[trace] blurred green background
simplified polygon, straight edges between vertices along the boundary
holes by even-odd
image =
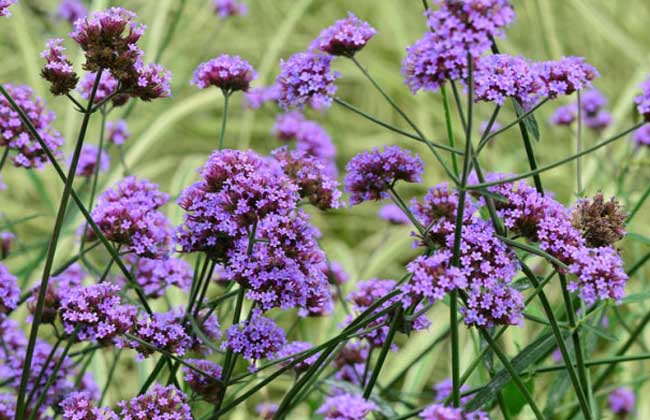
[[[196,65],[222,53],[238,54],[253,64],[259,74],[254,86],[270,85],[277,74],[279,59],[305,49],[322,28],[351,11],[377,28],[379,33],[357,57],[398,102],[430,138],[445,143],[444,114],[439,94],[421,93],[414,97],[403,83],[399,68],[406,48],[426,31],[421,0],[246,0],[250,15],[220,21],[212,11],[210,0],[187,0],[175,34],[160,60],[173,74],[173,98],[138,104],[127,120],[132,136],[126,143],[126,160],[134,173],[157,182],[174,197],[196,178],[196,170],[216,146],[223,101],[217,89],[201,91],[188,84]],[[640,82],[650,70],[650,45],[647,41],[650,4],[647,0],[514,0],[518,20],[507,32],[507,39],[498,41],[502,52],[524,55],[538,61],[568,55],[582,55],[602,73],[595,84],[609,99],[615,123],[599,136],[586,130],[586,146],[630,126],[635,119],[633,101]],[[77,68],[83,62],[68,35],[70,24],[52,19],[58,1],[20,0],[9,20],[0,20],[0,83],[30,84],[58,115],[56,126],[65,136],[67,153],[72,149],[81,118],[64,98],[52,98],[39,74],[42,61],[39,56],[47,38],[62,37]],[[414,253],[408,228],[391,227],[377,217],[378,204],[366,204],[313,217],[323,234],[321,243],[331,259],[342,263],[354,281],[373,277],[398,278]],[[32,173],[8,165],[2,174],[9,188],[0,194],[0,211],[6,222],[37,213],[39,217],[15,227],[21,250],[7,262],[27,285],[38,279],[40,256],[51,229],[62,186],[51,169]],[[328,112],[307,114],[325,127],[338,148],[337,162],[342,173],[345,163],[357,152],[386,144],[396,144],[417,150],[427,163],[424,184],[399,188],[406,197],[420,196],[432,185],[445,180],[444,174],[425,147],[381,128],[334,104]],[[634,152],[628,137],[584,159],[587,193],[617,194],[624,204],[634,203],[650,181],[650,167],[647,151]],[[270,134],[278,109],[269,105],[259,110],[246,109],[240,94],[233,97],[226,139],[227,148],[253,148],[263,154],[282,144]],[[141,43],[148,61],[157,56],[181,0],[92,1],[93,10],[117,4],[134,10],[148,29]],[[340,58],[334,65],[343,75],[337,82],[339,96],[371,114],[402,128],[406,126],[354,66]],[[550,163],[575,152],[575,134],[569,129],[548,126],[547,120],[558,102],[545,105],[536,115],[543,134],[535,149],[540,164]],[[517,128],[497,138],[480,159],[488,170],[519,173],[528,169]],[[448,362],[444,346],[413,368],[400,385],[407,396],[430,390],[430,383],[448,377]],[[433,324],[428,333],[415,334],[398,355],[391,358],[379,382],[386,381],[410,363],[410,358],[431,341],[448,323],[445,306],[439,303],[430,313]],[[542,174],[546,188],[568,206],[575,201],[575,165],[570,164]],[[338,313],[334,318],[307,322],[300,338],[318,342],[331,335],[343,315]],[[528,325],[524,330],[513,329],[501,343],[511,354],[526,344],[538,328]],[[635,238],[621,242],[628,267],[648,252],[649,241]],[[641,378],[649,369],[642,363],[630,363],[615,376],[621,382]],[[56,260],[62,261],[76,252],[75,225],[70,225]],[[111,402],[125,397],[139,384],[131,382],[129,369],[120,378],[126,386],[112,388]],[[645,312],[646,303],[621,306],[621,316],[632,324]],[[638,215],[629,230],[645,237],[650,236],[647,209]],[[103,190],[122,176],[116,155],[112,153],[112,171],[99,180]],[[281,395],[281,390],[291,383],[288,377],[264,390],[255,402]],[[645,289],[647,268],[629,282],[628,294]],[[464,334],[463,364],[470,362],[475,346],[470,334]],[[478,105],[475,126],[491,114],[491,106]],[[542,378],[535,386],[535,395],[543,401],[549,382]],[[181,212],[173,202],[165,209],[175,223],[180,222]],[[98,116],[91,126],[87,141],[96,143],[99,131]],[[92,367],[99,379],[106,372],[101,357]],[[624,166],[630,172],[620,189],[615,180]],[[639,418],[650,417],[650,404],[641,400]],[[512,109],[505,109],[498,118],[503,125],[513,119]],[[595,352],[605,354],[618,343],[603,342]],[[245,419],[254,402],[231,416]],[[128,366],[144,375],[151,365]],[[117,108],[108,119],[115,120],[125,111]],[[624,329],[617,327],[616,336],[625,337]],[[551,295],[557,295],[558,285],[551,285]],[[456,135],[462,133],[456,119]]]

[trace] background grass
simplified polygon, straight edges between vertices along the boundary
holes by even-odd
[[[400,65],[405,49],[426,30],[420,0],[248,0],[250,15],[225,21],[217,20],[207,0],[187,0],[176,32],[160,61],[173,72],[173,98],[137,105],[127,120],[133,136],[127,141],[127,160],[134,173],[157,182],[173,197],[196,178],[196,170],[216,146],[223,103],[218,90],[200,91],[188,85],[195,65],[221,53],[238,54],[251,62],[260,75],[255,85],[271,84],[277,73],[279,59],[305,49],[321,29],[351,10],[380,31],[358,58],[432,139],[445,141],[444,116],[439,94],[411,95],[401,79]],[[650,46],[647,42],[650,3],[644,0],[614,1],[606,0],[514,0],[518,20],[499,43],[503,52],[524,55],[538,61],[568,55],[582,55],[599,69],[602,77],[594,83],[609,99],[615,123],[603,133],[603,138],[630,126],[635,119],[633,101],[639,83],[650,70]],[[325,215],[314,213],[314,217],[323,234],[322,245],[331,259],[343,264],[354,282],[372,277],[395,278],[404,273],[404,265],[414,255],[408,228],[389,227],[375,215],[380,205],[366,204]],[[31,85],[58,115],[56,126],[64,133],[69,153],[81,118],[64,99],[52,98],[38,74],[42,63],[38,55],[48,37],[66,37],[70,25],[50,18],[56,8],[56,1],[21,0],[11,19],[0,21],[0,82]],[[51,229],[62,186],[50,168],[38,173],[6,166],[2,174],[10,189],[0,193],[0,211],[7,222],[31,215],[40,216],[15,227],[21,249],[7,263],[26,285],[38,279],[42,252]],[[417,150],[426,160],[425,183],[415,186],[400,186],[405,196],[421,196],[430,186],[445,180],[442,171],[424,147],[384,130],[335,105],[328,112],[308,114],[326,128],[337,146],[339,168],[359,151],[386,144],[396,144]],[[617,194],[624,203],[634,203],[650,180],[648,152],[634,153],[627,138],[584,159],[587,193]],[[277,108],[269,107],[256,111],[243,108],[241,95],[234,95],[226,139],[226,147],[249,148],[266,153],[281,144],[270,134]],[[149,28],[141,43],[149,61],[157,55],[181,1],[177,0],[92,1],[93,10],[116,4],[135,10]],[[337,82],[340,97],[387,122],[403,127],[402,122],[354,67],[344,60],[337,60],[335,66],[344,76]],[[516,128],[501,136],[482,155],[484,167],[501,172],[522,172],[528,168]],[[557,103],[551,103],[536,114],[542,129],[542,139],[535,149],[540,163],[550,163],[572,153],[576,144],[572,131],[548,126],[546,122]],[[433,324],[428,333],[414,334],[398,355],[391,357],[379,382],[387,382],[398,372],[410,365],[411,358],[429,344],[448,323],[446,307],[439,303],[430,314]],[[448,376],[447,348],[441,347],[412,368],[400,386],[407,396],[429,391],[431,383]],[[542,174],[547,188],[566,204],[574,202],[575,168],[570,164]],[[151,368],[148,363],[125,365],[108,399],[110,403],[130,395]],[[302,339],[318,342],[331,335],[343,315],[338,313],[333,319],[309,320],[301,328]],[[528,324],[525,329],[513,329],[501,343],[511,353],[524,346],[539,328]],[[231,417],[244,419],[256,402],[279,395],[291,382],[288,376],[264,390],[259,397]],[[628,267],[649,251],[648,242],[636,238],[621,242]],[[620,382],[644,377],[647,367],[641,361],[620,366],[616,377]],[[79,223],[70,223],[56,260],[63,261],[77,250],[74,232]],[[646,300],[619,308],[623,318],[633,324],[647,309]],[[644,237],[650,236],[647,210],[642,210],[628,230]],[[99,180],[104,189],[122,176],[116,154],[112,154],[112,172]],[[471,334],[463,334],[463,367],[472,359],[476,344]],[[645,289],[648,268],[629,281],[628,294]],[[96,357],[92,369],[100,379],[112,355]],[[623,189],[618,189],[614,181],[623,164],[630,171]],[[551,375],[536,381],[534,394],[542,399]],[[594,353],[605,354],[618,344],[600,340]],[[179,208],[173,202],[165,209],[175,223],[181,219]],[[650,404],[641,398],[639,418],[650,417]],[[99,131],[98,121],[93,121],[87,141],[96,142]],[[477,108],[478,119],[487,119],[492,108],[484,105]],[[82,61],[69,38],[66,42],[78,67]],[[498,116],[502,123],[512,120],[513,110],[507,109]],[[626,335],[617,322],[612,322],[613,333],[621,339]],[[595,144],[599,136],[587,131],[585,145]],[[552,296],[559,297],[557,283],[549,287]],[[117,109],[109,119],[115,119],[125,110]],[[289,322],[293,316],[276,314]],[[134,382],[133,371],[141,372]]]

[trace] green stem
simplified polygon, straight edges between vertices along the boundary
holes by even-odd
[[[8,149],[10,148],[5,146],[5,149],[0,160],[0,172],[1,172],[8,157],[10,149]]]
[[[626,223],[626,224],[630,224],[632,220],[642,207],[645,202],[650,196],[650,185],[648,185],[648,186],[630,212],[627,218]]]
[[[491,133],[488,129],[484,132],[480,142],[477,148],[477,153],[480,153],[487,144],[489,140],[508,130],[514,126],[520,124],[526,118],[531,115],[549,101],[549,99],[545,98],[529,110],[522,114],[517,116],[515,120],[501,128]]]
[[[221,131],[219,137],[219,150],[223,149],[225,134],[226,130],[226,126],[228,114],[228,109],[230,93],[225,91],[223,93],[224,99],[224,103],[222,119]]]
[[[372,374],[364,390],[363,397],[367,400],[371,397],[372,391],[377,380],[391,346],[400,321],[402,317],[402,308],[401,306],[393,316],[393,319],[385,341],[383,345],[376,364],[372,372]]]
[[[118,363],[120,357],[122,353],[122,349],[119,349],[114,355],[104,386],[102,390],[100,398],[98,403],[98,407],[102,407],[105,398],[109,388],[112,382]]]
[[[44,267],[43,274],[31,329],[28,343],[25,355],[24,365],[21,377],[16,406],[16,420],[23,420],[25,413],[25,396],[30,374],[33,354],[36,342],[46,296],[47,288],[49,281],[60,234],[72,189],[72,186],[84,140],[90,119],[92,106],[99,85],[102,69],[97,73],[83,119],[68,173],[49,245]]]
[[[446,127],[448,139],[449,144],[451,148],[455,148],[455,142],[452,123],[451,119],[451,115],[449,102],[444,84],[440,88],[442,94],[445,117]],[[457,158],[455,154],[451,155],[454,173],[458,178],[459,172]]]

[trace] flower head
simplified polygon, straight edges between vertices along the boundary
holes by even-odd
[[[530,62],[522,57],[515,57],[504,54],[496,54],[482,57],[478,62],[474,78],[476,101],[483,101],[494,102],[502,106],[507,98],[513,98],[526,109],[531,108],[539,98],[540,91],[543,87],[543,82],[533,69]]]
[[[299,188],[298,192],[301,197],[306,199],[313,205],[322,210],[326,210],[336,208],[341,205],[340,201],[341,193],[338,188],[338,182],[328,174],[326,168],[320,161],[304,152],[300,151],[289,151],[286,146],[272,151],[272,156],[279,162],[284,172]]]
[[[119,420],[117,415],[111,409],[103,409],[97,408],[90,395],[86,392],[74,392],[70,394],[59,404],[62,411],[62,416],[63,420]]]
[[[187,398],[185,394],[172,385],[166,387],[159,384],[154,384],[145,394],[135,397],[130,400],[117,403],[120,410],[120,418],[124,420],[138,420],[142,418],[142,414],[145,413],[148,420],[193,420],[190,407],[186,402]]]
[[[378,32],[366,22],[359,19],[352,13],[348,11],[348,17],[337,21],[331,26],[323,30],[317,39],[313,41],[311,47],[332,55],[352,56],[364,47],[371,38]]]
[[[592,198],[587,198],[579,200],[572,212],[573,225],[581,231],[587,246],[592,248],[603,246],[612,245],[623,238],[625,234],[625,223],[626,215],[620,208],[620,204],[612,197],[608,202],[604,199],[603,194],[599,193]]]
[[[296,362],[297,357],[289,357],[306,351],[307,351],[313,348],[312,343],[298,341],[294,341],[286,344],[273,356],[277,359],[288,359],[285,361],[281,362],[281,366],[286,366],[290,364],[295,371],[299,373],[305,371],[317,361],[319,354],[317,353],[313,354],[308,357]]]
[[[374,402],[366,400],[362,396],[344,393],[339,395],[328,397],[323,404],[316,412],[325,416],[325,420],[365,420],[373,411],[379,408]]]
[[[614,414],[621,415],[626,415],[631,414],[634,410],[636,400],[634,392],[628,388],[620,387],[611,392],[608,397],[609,406],[611,410]]]
[[[193,270],[189,263],[178,258],[172,257],[161,259],[152,259],[151,258],[131,258],[133,265],[133,280],[140,286],[147,297],[156,298],[163,296],[168,287],[173,286],[185,291],[189,290],[190,285],[192,281],[192,274]]]
[[[257,77],[257,74],[249,63],[238,56],[232,56],[225,54],[199,65],[195,71],[194,76],[191,83],[201,89],[204,89],[213,86],[219,88],[227,94],[238,90],[247,91],[251,81]]]
[[[75,175],[79,177],[83,177],[87,178],[92,177],[97,170],[98,173],[105,172],[109,169],[110,163],[110,159],[107,153],[103,150],[100,151],[97,146],[90,144],[84,144],[81,151]],[[97,162],[99,157],[99,163]]]
[[[396,204],[390,203],[382,207],[379,212],[379,217],[387,221],[392,224],[397,225],[407,225],[411,223],[408,217]]]
[[[245,101],[247,106],[252,109],[258,109],[262,107],[266,102],[277,101],[279,97],[279,92],[276,85],[265,87],[259,87],[251,88],[246,92],[244,94]]]
[[[337,72],[332,72],[330,67],[332,56],[325,54],[307,52],[294,54],[287,60],[280,63],[281,71],[276,80],[276,84],[280,92],[278,101],[280,106],[285,109],[292,107],[303,108],[306,104],[315,109],[329,108],[332,102],[332,98],[336,91],[335,81],[339,76]]]
[[[6,314],[16,309],[20,296],[20,289],[17,282],[17,278],[10,273],[8,269],[4,264],[0,264],[0,314]]]
[[[577,115],[577,106],[573,105],[566,105],[558,107],[553,114],[550,119],[550,123],[554,125],[563,126],[568,126],[572,124],[576,121]]]
[[[270,357],[281,349],[286,344],[286,338],[284,330],[275,324],[273,320],[262,315],[260,310],[254,310],[250,318],[232,326],[226,332],[226,339],[222,346],[224,350],[231,350],[236,353],[253,362],[257,360]]]
[[[144,64],[138,60],[135,65],[136,76],[132,82],[125,85],[124,92],[145,102],[160,98],[166,98],[171,96],[171,72],[161,65],[154,63]]]
[[[306,120],[303,114],[298,111],[291,111],[283,114],[279,114],[276,119],[273,129],[273,134],[279,139],[285,141],[296,139],[301,129],[302,125]]]
[[[7,17],[11,16],[11,12],[7,9],[17,1],[15,0],[0,0],[0,17]]]
[[[221,366],[211,361],[203,359],[187,359],[186,362],[200,370],[200,372],[187,366],[183,366],[184,379],[187,383],[192,391],[209,402],[214,403],[218,401],[219,392],[222,387],[220,380],[223,370]]]
[[[130,135],[127,125],[126,121],[122,120],[116,121],[108,121],[106,124],[106,140],[110,143],[117,145],[123,144]]]
[[[131,329],[134,323],[138,308],[127,304],[123,304],[118,294],[120,287],[107,283],[99,283],[86,287],[78,287],[73,289],[68,293],[62,296],[60,312],[66,334],[72,334],[75,330],[77,339],[81,341],[90,341],[105,344]]]
[[[192,339],[188,333],[183,322],[184,313],[178,309],[163,313],[155,313],[151,315],[146,315],[137,321],[133,330],[133,335],[138,338],[170,353],[182,356],[192,347],[193,343]],[[141,360],[156,352],[149,347],[136,340],[129,340],[120,343],[120,346],[134,348],[138,353],[139,359]]]
[[[350,203],[354,205],[366,201],[383,199],[388,197],[388,191],[397,181],[414,182],[420,182],[424,166],[421,158],[395,146],[386,146],[382,153],[376,148],[369,152],[360,153],[351,159],[346,166],[347,174],[345,178],[345,191],[350,193]]]
[[[118,81],[108,72],[102,72],[97,88],[94,99],[95,104],[101,103],[114,93],[115,93],[118,86]],[[77,89],[81,97],[87,100],[89,100],[95,83],[97,74],[95,73],[86,73],[82,79]],[[113,103],[116,105],[121,105],[127,101],[129,98],[123,95],[118,95],[113,98]],[[119,101],[116,104],[115,100]]]
[[[451,267],[451,252],[444,250],[427,257],[423,256],[418,257],[407,266],[407,271],[412,274],[411,280],[402,286],[402,290],[410,299],[404,301],[405,308],[422,299],[427,299],[432,303],[443,298],[447,293],[458,288],[463,288],[467,286],[467,280],[461,270],[456,267]]]
[[[638,113],[646,120],[644,121],[650,121],[650,77],[640,84],[642,93],[635,98],[635,101],[637,108]]]
[[[637,148],[642,147],[650,147],[650,124],[645,124],[635,131],[633,135],[633,140]]]
[[[41,314],[41,323],[53,323],[57,318],[61,305],[62,298],[76,288],[81,286],[84,278],[87,274],[79,264],[73,264],[61,273],[55,276],[51,277],[46,290],[44,305]],[[31,295],[26,301],[28,310],[34,316],[37,303],[37,298],[40,291],[40,286],[37,286],[31,290]]]
[[[41,76],[50,83],[50,90],[53,95],[64,95],[76,87],[79,79],[72,66],[72,64],[64,53],[63,39],[52,39],[47,42],[46,49],[40,55],[47,61],[41,72]]]
[[[277,404],[266,402],[264,402],[257,405],[256,411],[262,420],[271,420],[279,408]]]
[[[220,19],[223,19],[234,16],[246,15],[248,11],[247,5],[237,0],[213,0],[214,9]]]
[[[67,20],[70,24],[74,24],[78,19],[86,17],[88,13],[87,9],[81,0],[61,0],[58,7],[57,16],[60,19]]]
[[[535,64],[534,69],[544,83],[544,94],[550,98],[555,98],[561,95],[569,95],[577,91],[582,90],[591,86],[591,82],[599,76],[598,71],[591,65],[585,62],[585,58],[569,56],[556,61],[548,61]]]
[[[47,155],[36,139],[22,122],[18,114],[4,97],[0,95],[0,146],[8,147],[16,153],[12,160],[15,166],[27,168],[42,168],[48,160]],[[63,144],[63,139],[59,132],[52,127],[56,114],[45,109],[45,102],[39,97],[34,96],[32,89],[27,86],[14,86],[7,83],[4,87],[19,107],[30,117],[30,121],[49,150],[57,157],[60,153],[59,149]]]
[[[623,268],[623,262],[617,251],[611,246],[595,248],[581,247],[575,250],[572,256],[573,262],[569,267],[569,272],[576,275],[576,280],[570,282],[567,288],[572,292],[577,291],[586,304],[590,305],[599,300],[612,299],[619,303],[624,295],[624,290],[628,277]]]
[[[520,325],[523,319],[524,299],[522,294],[517,290],[503,282],[497,282],[490,288],[472,287],[468,294],[468,298],[466,307],[460,308],[465,317],[465,323],[471,326],[473,325],[481,328],[490,327],[497,325]]]

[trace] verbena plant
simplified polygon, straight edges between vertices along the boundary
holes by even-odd
[[[635,392],[611,379],[618,364],[648,359],[649,353],[628,354],[650,319],[649,313],[627,329],[628,338],[614,345],[607,318],[625,298],[626,281],[650,259],[648,254],[625,269],[617,245],[650,194],[649,187],[625,210],[615,198],[585,195],[582,161],[588,155],[632,134],[637,149],[650,145],[650,81],[643,84],[634,104],[639,123],[586,147],[582,135],[587,129],[599,137],[612,121],[605,98],[591,84],[601,74],[580,56],[540,62],[500,52],[498,44],[516,14],[508,0],[442,0],[434,4],[411,2],[405,6],[422,8],[428,31],[407,50],[400,71],[413,95],[426,90],[442,97],[446,142],[428,136],[372,75],[358,53],[371,45],[381,21],[370,24],[351,14],[323,30],[306,49],[280,62],[274,85],[253,87],[257,71],[243,58],[225,54],[198,65],[190,84],[222,95],[223,108],[213,153],[205,157],[197,183],[187,184],[175,199],[183,218],[175,227],[162,210],[171,198],[155,184],[132,173],[124,153],[129,132],[124,118],[137,116],[136,101],[161,101],[171,95],[171,73],[158,63],[147,63],[139,43],[145,29],[134,13],[118,6],[89,14],[81,1],[63,1],[58,15],[73,22],[69,39],[47,40],[42,75],[53,93],[83,116],[70,159],[62,161],[63,136],[53,127],[54,115],[27,85],[0,85],[0,166],[31,170],[51,165],[63,186],[52,230],[38,259],[44,269],[38,283],[28,284],[31,269],[17,275],[0,263],[1,419],[226,419],[253,400],[260,418],[391,419],[478,419],[522,416],[596,419],[611,413],[622,418],[635,416]],[[353,215],[357,206],[369,201],[391,201],[379,213],[390,224],[408,226],[416,256],[404,266],[401,279],[360,279],[345,296],[347,274],[323,252],[313,219],[323,213]],[[344,209],[334,145],[323,127],[305,116],[314,109],[324,116],[332,105],[425,149],[425,157],[395,145],[361,152],[346,164],[342,180],[350,208]],[[226,149],[231,96],[244,95],[248,106],[277,113],[273,136],[290,143],[265,156],[252,150]],[[338,73],[330,66],[346,59],[408,127],[398,127],[337,96]],[[575,153],[541,165],[535,155],[542,125],[534,116],[539,109],[571,96],[554,113],[550,123],[575,129]],[[512,152],[530,166],[523,174],[489,171],[481,158],[507,134],[521,139]],[[429,391],[415,395],[402,392],[406,377],[434,352],[449,362],[451,378],[427,380]],[[548,170],[575,163],[575,202],[567,206],[555,199],[543,176]],[[446,180],[407,202],[404,184],[421,183],[426,162],[446,173]],[[0,226],[0,259],[21,254],[12,228],[34,218],[22,215]],[[336,317],[337,331],[322,342],[304,342],[305,331],[323,317]],[[447,326],[414,355],[399,353],[409,340],[426,335],[431,323]],[[108,393],[135,378],[133,362],[142,373],[138,393],[116,402]],[[246,6],[234,1],[214,0],[214,8],[221,18],[246,14]],[[506,333],[518,328],[531,330],[532,340],[504,351]],[[121,178],[104,189],[101,179],[110,166],[108,151],[118,156]],[[65,232],[74,230],[77,242],[71,259],[57,263]],[[75,42],[81,51],[84,74],[77,73],[62,44]],[[183,0],[154,60],[158,61],[172,38],[185,5]],[[90,367],[100,354],[111,356],[104,377],[92,377]],[[404,356],[412,362],[389,376],[382,375],[391,360]],[[96,145],[85,142],[92,119],[99,120],[101,131]],[[491,117],[477,128],[476,110],[488,106]],[[461,335],[475,342],[475,358],[461,346]],[[498,123],[503,108],[512,108],[515,120]],[[614,181],[621,192],[629,174],[626,167]],[[0,16],[9,15],[13,0],[0,0]],[[597,345],[605,349],[606,356],[596,356]],[[13,315],[27,308],[27,319]]]

